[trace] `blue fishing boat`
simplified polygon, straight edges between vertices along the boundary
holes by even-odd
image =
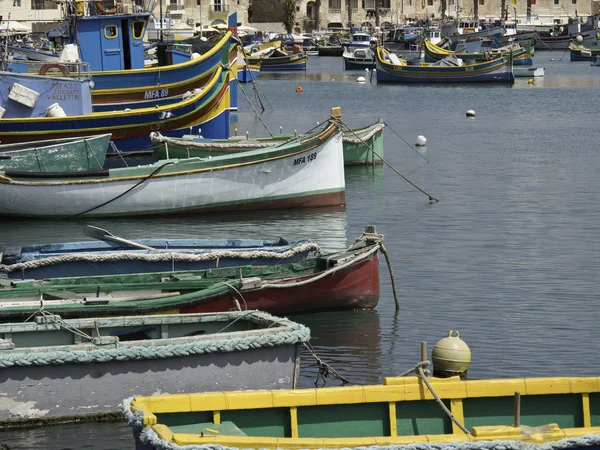
[[[429,63],[421,62],[417,64],[409,64],[406,60],[402,59],[380,47],[376,51],[377,67],[377,82],[408,83],[459,83],[482,82],[514,82],[514,76],[510,59],[504,56],[486,62],[471,64],[464,64],[452,54],[443,60],[436,63]]]
[[[229,71],[218,68],[203,89],[191,92],[181,100],[164,106],[106,112],[85,112],[70,116],[67,111],[55,116],[42,115],[28,116],[5,116],[0,122],[0,141],[4,143],[26,142],[36,140],[42,135],[47,139],[54,139],[107,133],[112,132],[112,141],[119,141],[119,149],[141,149],[150,146],[149,132],[154,131],[165,130],[166,134],[174,136],[181,136],[193,127],[201,127],[203,135],[207,133],[225,138],[229,136],[229,103],[230,99],[229,84],[230,75]],[[37,97],[36,104],[38,110],[48,109],[56,104],[48,105],[53,100],[52,96],[46,95]],[[48,78],[46,82],[52,83],[52,79]],[[83,100],[72,98],[77,102]]]
[[[260,69],[261,65],[260,63],[249,64],[244,62],[242,62],[241,66],[238,62],[237,73],[237,78],[239,82],[246,83],[250,82],[258,77],[260,73]]]
[[[152,239],[130,240],[122,238],[100,228],[87,226],[84,230],[85,234],[99,240],[93,241],[41,244],[22,247],[14,246],[4,248],[0,253],[0,272],[12,279],[43,279],[64,276],[85,276],[199,270],[221,267],[229,267],[246,265],[259,266],[294,263],[315,255],[319,248],[318,244],[309,239],[290,242],[282,238],[273,240],[251,239]]]

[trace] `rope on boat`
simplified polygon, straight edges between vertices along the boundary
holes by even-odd
[[[339,122],[366,146],[370,151],[387,165],[391,169],[400,176],[407,182],[421,192],[427,196],[428,196],[430,202],[439,202],[439,200],[435,198],[419,187],[403,175],[395,168],[384,158],[376,152],[374,151],[373,147],[366,142],[362,139],[346,124],[339,118]]]
[[[409,375],[413,373],[420,377],[425,384],[432,395],[438,404],[442,409],[447,416],[467,435],[472,435],[464,426],[453,414],[446,406],[438,395],[435,391],[427,378],[429,371],[427,367],[430,363],[430,361],[421,361],[412,368],[406,371],[399,375],[401,377]]]
[[[380,234],[372,233],[367,233],[365,232],[355,240],[355,243],[362,241],[365,242],[377,242],[380,248],[380,250],[383,254],[385,258],[387,263],[391,281],[395,304],[395,311],[397,315],[400,310],[400,306],[396,287],[395,278],[390,258],[388,253],[383,243],[384,235]]]
[[[317,365],[319,369],[315,383],[315,387],[319,387],[318,384],[320,379],[324,380],[323,381],[323,388],[326,383],[328,378],[341,380],[343,384],[348,384],[349,382],[346,378],[341,375],[334,369],[328,364],[323,362],[316,354],[310,342],[304,342],[303,345],[311,354],[315,358]]]
[[[116,336],[94,337],[92,343],[97,343],[86,350],[71,349],[63,350],[54,350],[50,347],[33,352],[32,351],[22,352],[17,349],[4,353],[0,359],[0,368],[38,366],[75,363],[80,364],[114,361],[151,360],[222,352],[226,353],[261,348],[304,343],[310,341],[310,330],[303,325],[281,318],[278,325],[282,327],[275,332],[254,333],[249,335],[235,336],[222,335],[215,338],[196,339],[190,342],[182,338],[164,339],[164,346],[154,343],[147,345],[139,345],[140,341],[120,342]],[[252,315],[261,320],[272,321],[271,315],[258,311],[252,311]],[[248,312],[232,313],[233,317],[237,314],[248,315]]]
[[[147,253],[122,252],[101,254],[88,253],[74,254],[68,254],[12,264],[10,265],[0,264],[0,273],[11,273],[17,271],[28,270],[70,262],[79,262],[83,261],[97,263],[124,261],[167,262],[198,262],[216,260],[223,258],[237,258],[247,260],[262,258],[272,260],[289,258],[304,252],[319,251],[321,247],[315,242],[309,242],[282,252],[277,252],[262,250],[237,252],[233,251],[217,251],[198,254],[184,251],[178,251]]]
[[[139,186],[146,181],[151,178],[157,173],[162,170],[165,166],[174,164],[174,162],[167,162],[156,168],[152,173],[142,179],[137,183],[120,194],[113,198],[101,204],[70,216],[60,218],[58,220],[73,217],[77,217],[86,214],[102,207],[120,198]]]

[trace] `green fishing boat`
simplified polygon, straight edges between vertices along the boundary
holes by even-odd
[[[423,361],[405,373],[418,375],[385,378],[383,385],[368,385],[297,389],[293,390],[229,391],[128,398],[123,403],[124,414],[133,430],[137,450],[164,450],[178,448],[223,448],[286,450],[311,449],[471,450],[598,450],[600,443],[600,390],[598,377],[563,377],[465,380],[471,353],[455,343],[461,339],[450,335],[437,343],[433,351],[434,377],[428,376],[427,367],[430,361]]]
[[[62,173],[81,172],[102,170],[105,160],[111,134],[102,134],[95,136],[57,139],[37,141],[22,143],[0,145],[0,171],[15,171],[31,173],[44,172],[57,172]]]
[[[293,134],[281,134],[265,138],[250,138],[239,136],[224,140],[205,139],[196,135],[187,135],[181,138],[172,138],[163,136],[159,133],[152,133],[151,137],[154,147],[154,157],[158,160],[174,158],[188,158],[192,157],[211,158],[221,155],[246,151],[261,148],[278,146],[300,138]],[[378,121],[368,126],[350,130],[346,129],[343,133],[344,166],[382,164],[384,155],[384,138],[383,133],[385,124],[381,118]]]
[[[235,266],[196,270],[96,276],[87,276],[33,280],[0,279],[0,322],[21,321],[42,310],[69,318],[134,315],[164,313],[192,313],[255,309],[277,314],[286,314],[342,310],[373,309],[378,303],[380,286],[378,253],[382,239],[380,235],[365,234],[363,240],[346,250],[311,257],[299,262],[266,266]],[[188,257],[174,252],[156,257],[176,260]],[[23,263],[38,265],[40,260]]]

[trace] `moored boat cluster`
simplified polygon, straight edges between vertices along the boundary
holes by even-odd
[[[299,240],[246,238],[200,239],[122,237],[96,226],[84,226],[83,233],[94,240],[5,247],[0,254],[0,366],[2,373],[0,427],[28,426],[125,417],[132,428],[137,450],[156,450],[200,447],[270,449],[382,447],[436,449],[581,449],[600,446],[600,386],[598,378],[555,378],[483,380],[466,379],[470,350],[453,332],[434,347],[430,364],[426,348],[416,366],[403,375],[387,377],[381,385],[298,388],[301,350],[312,352],[308,327],[282,316],[330,311],[367,310],[377,307],[380,295],[380,252],[387,258],[383,237],[372,225],[347,248],[325,252],[311,236]],[[348,127],[338,106],[311,130],[268,137],[230,136],[230,114],[237,109],[239,83],[253,83],[262,71],[305,70],[310,59],[304,48],[286,38],[243,46],[235,31],[237,20],[232,14],[229,28],[209,39],[155,46],[156,61],[149,61],[144,39],[150,13],[129,14],[105,9],[67,17],[75,36],[60,58],[30,59],[15,48],[0,78],[0,216],[46,220],[157,216],[299,208],[346,207],[345,166],[384,164],[383,118],[359,128]],[[357,31],[345,42],[322,46],[344,59],[344,69],[373,69],[377,82],[420,83],[513,82],[518,67],[534,77],[532,36],[503,43],[505,33],[491,27],[477,44],[456,34],[434,44],[435,29],[403,30],[404,48],[396,40]],[[598,57],[581,39],[568,47],[577,58]],[[322,374],[335,372],[314,354]],[[427,140],[419,135],[416,146],[424,147]],[[119,51],[109,51],[116,39]]]

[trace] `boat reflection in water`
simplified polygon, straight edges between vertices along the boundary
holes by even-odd
[[[322,251],[338,250],[346,247],[347,239],[353,239],[359,236],[346,237],[348,225],[345,208],[323,208],[304,210],[287,210],[259,211],[243,213],[189,215],[178,217],[153,218],[142,220],[121,218],[93,220],[93,224],[106,229],[116,235],[130,239],[176,237],[181,239],[192,238],[214,239],[251,237],[265,239],[270,236],[282,237],[289,241],[297,240],[299,237],[312,238],[320,245]],[[36,244],[52,242],[64,242],[90,240],[83,233],[81,223],[70,221],[5,220],[0,222],[0,246]]]

